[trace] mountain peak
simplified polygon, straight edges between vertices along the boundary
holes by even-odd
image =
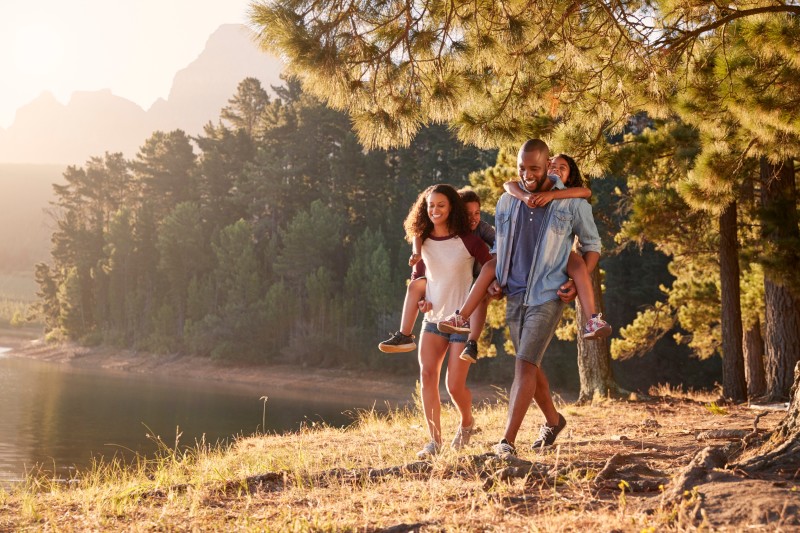
[[[121,151],[127,157],[133,157],[152,132],[182,129],[192,136],[201,133],[204,124],[218,119],[221,110],[234,95],[239,84],[245,77],[256,77],[267,88],[281,83],[280,76],[283,65],[275,58],[259,50],[252,31],[242,24],[223,24],[210,35],[204,48],[194,61],[176,73],[168,99],[158,99],[146,112],[133,102],[113,94],[110,89],[74,92],[66,105],[61,104],[51,92],[46,92],[18,110],[14,122],[0,137],[0,162],[82,164],[91,157],[110,151]]]

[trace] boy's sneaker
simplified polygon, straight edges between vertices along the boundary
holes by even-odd
[[[459,357],[462,360],[467,361],[471,363],[476,363],[478,355],[478,350],[476,341],[472,340],[468,340],[465,345],[465,347]]]
[[[602,319],[602,313],[595,315],[588,321],[584,327],[583,334],[583,339],[596,339],[608,337],[612,331],[612,327]]]
[[[436,442],[432,441],[426,444],[423,449],[417,452],[417,457],[421,459],[428,459],[438,454],[439,452],[439,446]]]
[[[556,438],[566,425],[566,421],[563,416],[559,412],[559,419],[556,426],[550,426],[545,423],[540,428],[539,438],[531,445],[532,449],[537,449],[546,446],[550,446],[555,442]]]
[[[468,319],[466,319],[460,315],[458,309],[456,312],[438,323],[437,328],[439,331],[450,334],[463,333],[470,333],[470,323]]]
[[[378,345],[379,350],[386,353],[392,353],[409,352],[414,350],[418,347],[414,341],[414,335],[406,335],[397,330],[389,339],[382,342]]]
[[[499,443],[493,445],[492,449],[495,454],[499,456],[508,456],[506,455],[516,456],[516,450],[514,446],[507,441],[504,437]]]
[[[461,450],[463,447],[468,445],[472,434],[473,434],[475,425],[473,421],[473,423],[470,427],[464,427],[460,425],[451,443],[451,447],[455,450]]]

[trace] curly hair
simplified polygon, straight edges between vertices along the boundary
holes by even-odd
[[[411,208],[404,222],[404,227],[406,234],[406,238],[410,243],[417,235],[424,241],[431,233],[433,229],[433,224],[428,215],[428,197],[434,193],[442,193],[448,198],[451,208],[447,223],[447,227],[452,234],[462,235],[470,232],[468,218],[465,205],[455,188],[448,184],[437,184],[428,187],[420,193]]]
[[[560,152],[555,158],[561,158],[565,160],[569,169],[569,175],[567,183],[563,184],[567,187],[583,187],[584,183],[582,175],[575,161],[572,157]]]

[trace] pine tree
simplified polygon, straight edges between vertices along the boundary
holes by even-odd
[[[265,109],[270,102],[270,98],[258,79],[249,76],[239,83],[236,94],[228,100],[228,105],[223,108],[220,115],[220,119],[227,122],[234,131],[242,130],[245,135],[252,139],[260,138]]]

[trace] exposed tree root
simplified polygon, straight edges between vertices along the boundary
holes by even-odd
[[[725,466],[727,462],[727,458],[723,451],[717,447],[706,447],[695,455],[689,465],[676,476],[670,484],[664,494],[664,501],[670,503],[679,501],[697,485],[706,481],[709,474],[715,469],[721,468]]]
[[[625,454],[618,453],[611,456],[592,482],[597,489],[624,490],[628,492],[648,492],[660,490],[669,481],[664,473],[655,470],[644,464],[632,464],[630,459],[639,459],[654,455],[648,452]]]
[[[790,479],[797,479],[800,475],[800,361],[795,367],[794,384],[790,395],[791,399],[786,416],[766,441],[760,448],[751,450],[736,463],[734,467],[745,472],[749,475],[775,474]]]

